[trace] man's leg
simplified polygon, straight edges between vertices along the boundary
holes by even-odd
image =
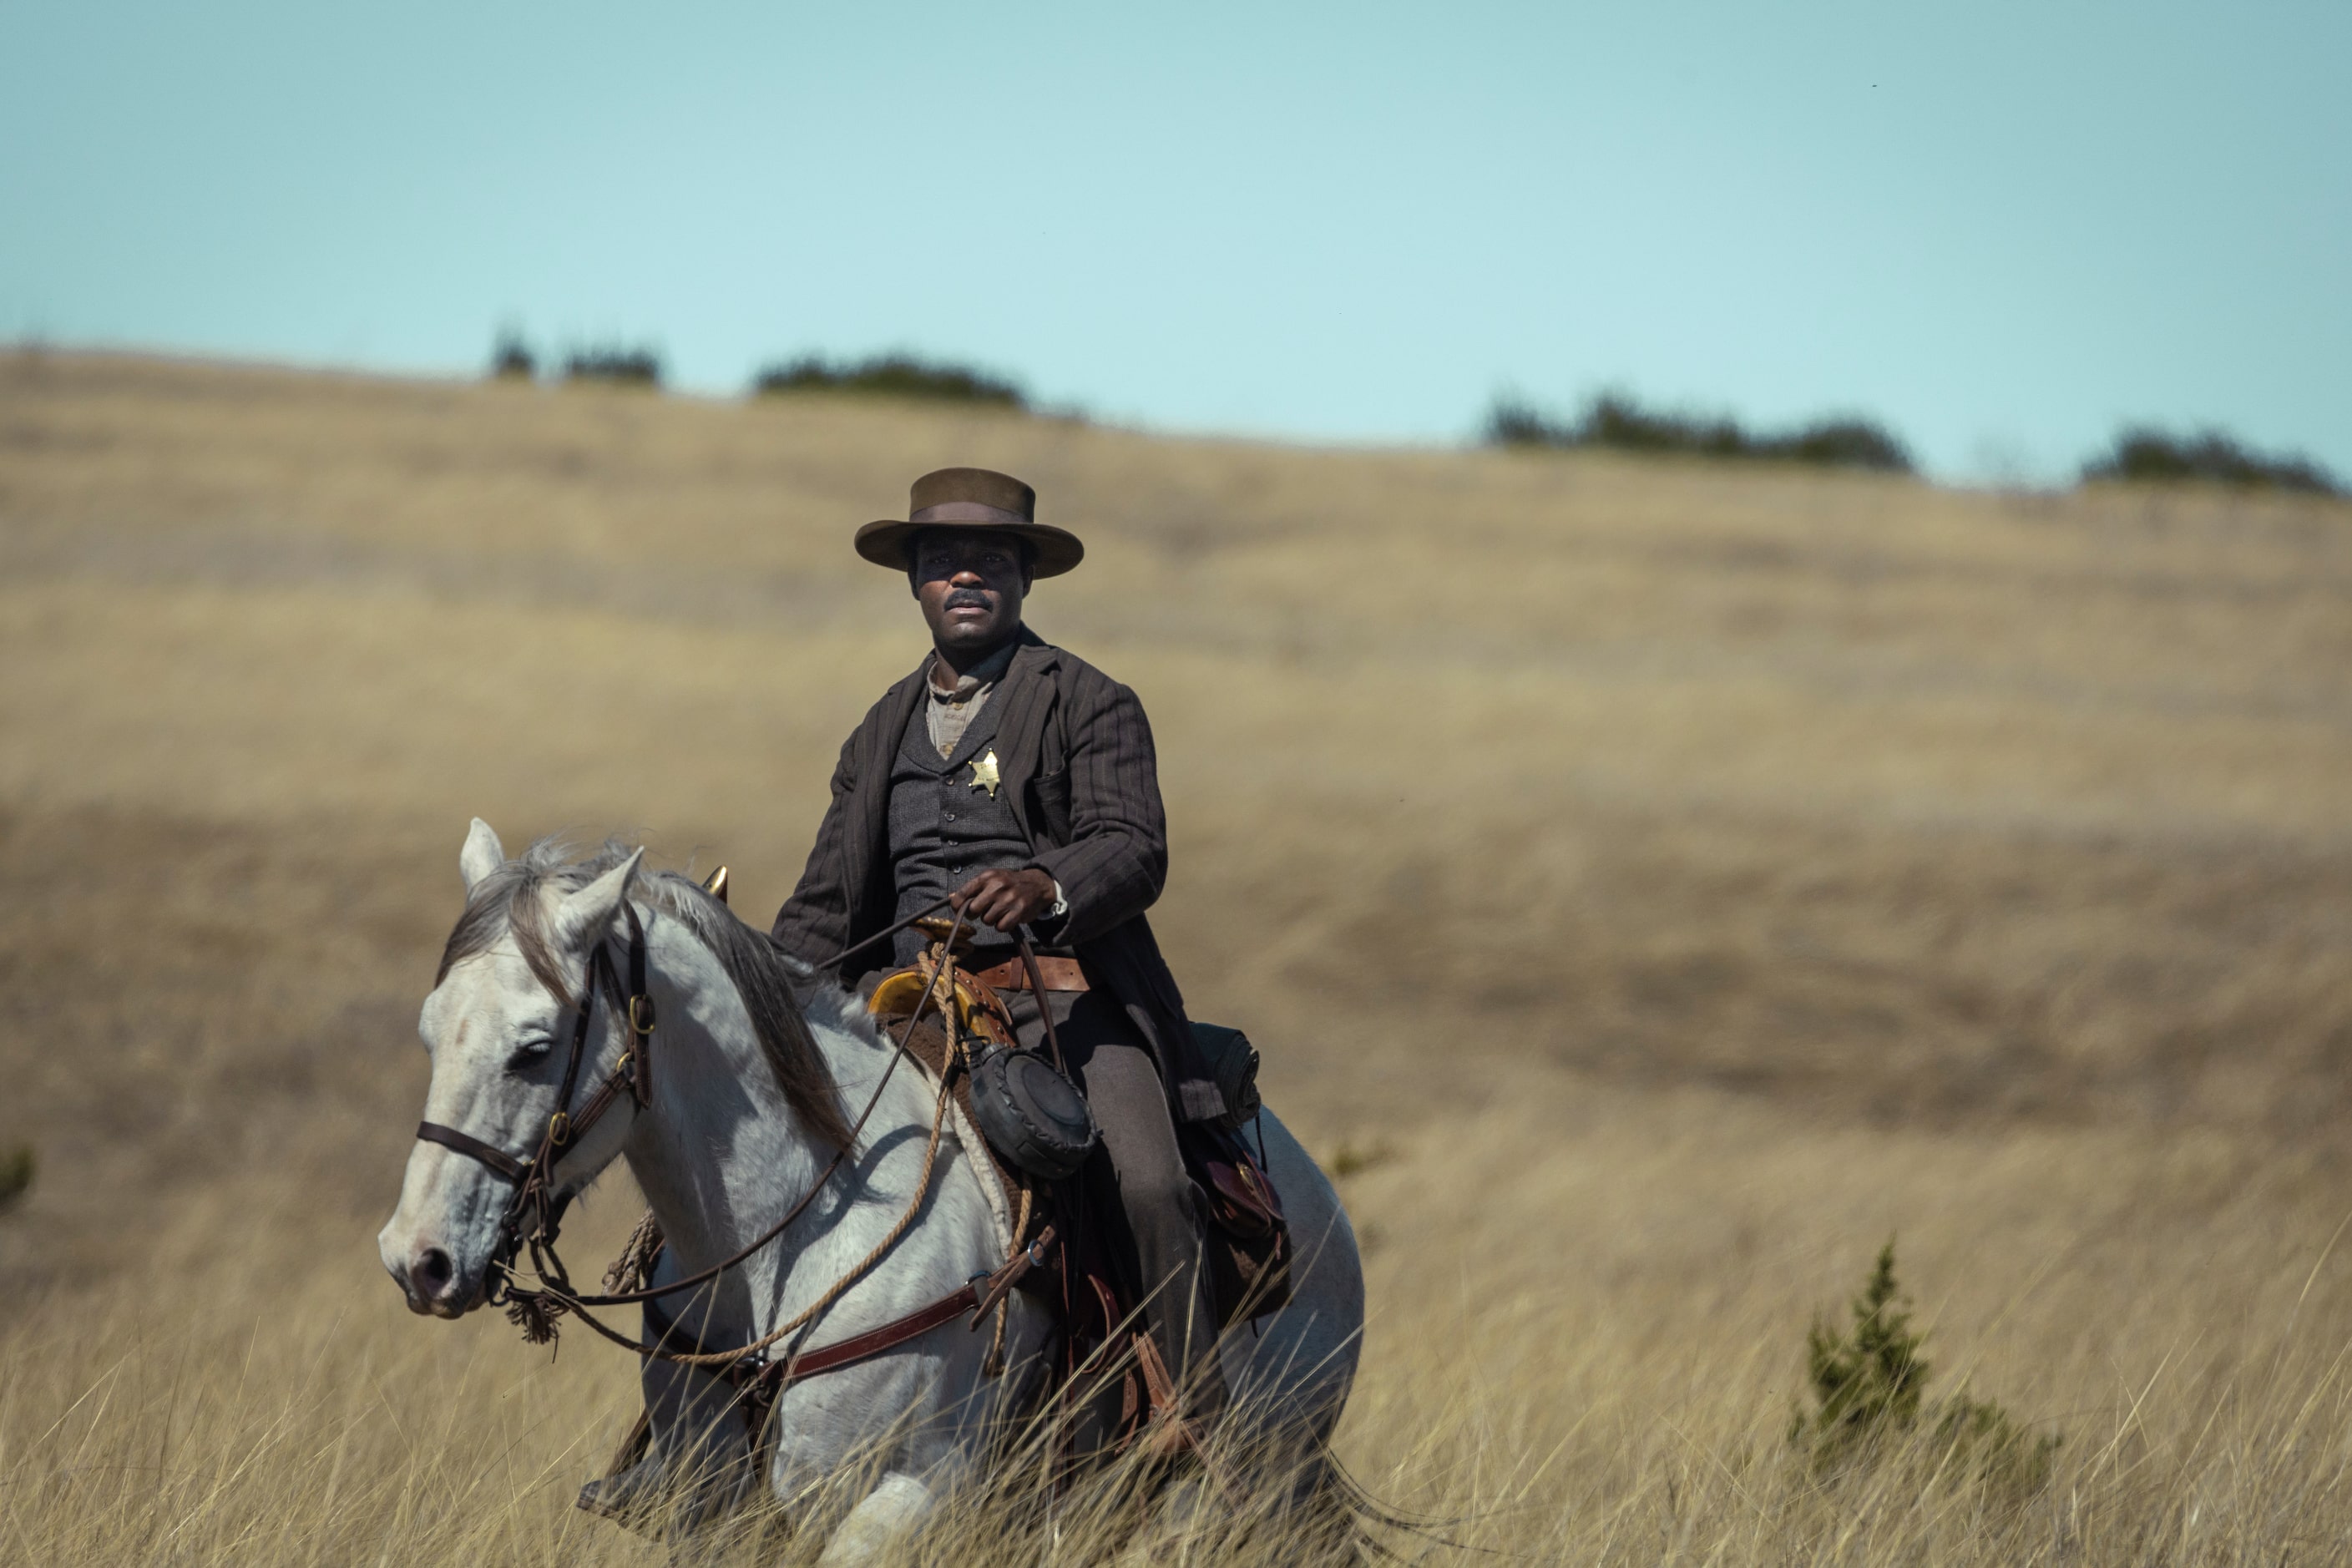
[[[1170,1371],[1187,1388],[1186,1415],[1205,1423],[1223,1412],[1227,1396],[1216,1348],[1218,1335],[1203,1259],[1202,1202],[1182,1163],[1167,1100],[1155,1061],[1122,1010],[1107,994],[1051,993],[1062,1053],[1087,1099],[1113,1167],[1139,1272],[1146,1321]],[[1024,1046],[1043,1041],[1043,1028],[1029,995],[1018,992],[1007,997]]]
[[[1203,1240],[1199,1195],[1183,1166],[1161,1083],[1153,1058],[1139,1045],[1097,1043],[1083,1070],[1084,1087],[1113,1164],[1140,1268],[1148,1321],[1170,1370],[1186,1386],[1185,1415],[1205,1422],[1223,1411],[1225,1392],[1216,1352],[1217,1333],[1202,1258]]]

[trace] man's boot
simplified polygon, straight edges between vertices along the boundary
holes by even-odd
[[[1171,1237],[1165,1222],[1151,1227],[1156,1247],[1139,1236],[1139,1248],[1147,1274],[1162,1273],[1165,1282],[1145,1305],[1143,1313],[1150,1342],[1144,1370],[1153,1398],[1155,1431],[1146,1436],[1147,1446],[1171,1452],[1196,1446],[1216,1427],[1230,1400],[1219,1351],[1220,1334],[1208,1282],[1198,1193],[1189,1193],[1190,1237]],[[1190,1239],[1189,1257],[1167,1243]]]

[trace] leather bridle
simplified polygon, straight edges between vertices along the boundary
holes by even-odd
[[[489,1265],[488,1300],[499,1305],[512,1288],[512,1264],[527,1246],[541,1274],[562,1279],[562,1267],[552,1249],[571,1194],[561,1190],[553,1176],[556,1163],[625,1095],[638,1110],[651,1106],[654,1089],[652,1057],[656,1015],[648,984],[648,954],[644,927],[635,909],[623,900],[628,931],[627,987],[623,989],[605,942],[600,938],[590,956],[578,1004],[561,1088],[536,1149],[529,1158],[518,1158],[460,1130],[427,1120],[420,1122],[416,1136],[471,1158],[516,1184],[499,1221],[499,1234]],[[620,1058],[576,1111],[570,1110],[587,1050],[595,1002],[603,994],[629,1030],[629,1040]]]

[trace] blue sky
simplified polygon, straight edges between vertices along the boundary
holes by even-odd
[[[1622,5],[560,6],[0,4],[0,335],[430,373],[472,373],[507,321],[545,347],[610,338],[657,344],[681,386],[730,394],[770,358],[907,347],[1013,372],[1043,398],[1155,427],[1339,441],[1458,441],[1505,386],[1565,407],[1606,385],[1771,424],[1843,409],[1883,417],[1945,476],[2059,478],[2125,419],[2221,423],[2261,446],[2303,449],[2352,477],[2352,6],[2335,4]]]

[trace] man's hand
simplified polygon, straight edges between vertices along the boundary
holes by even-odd
[[[950,905],[974,921],[1007,933],[1049,911],[1056,901],[1054,879],[1039,868],[1028,868],[1015,870],[991,869],[975,876],[951,895]]]

